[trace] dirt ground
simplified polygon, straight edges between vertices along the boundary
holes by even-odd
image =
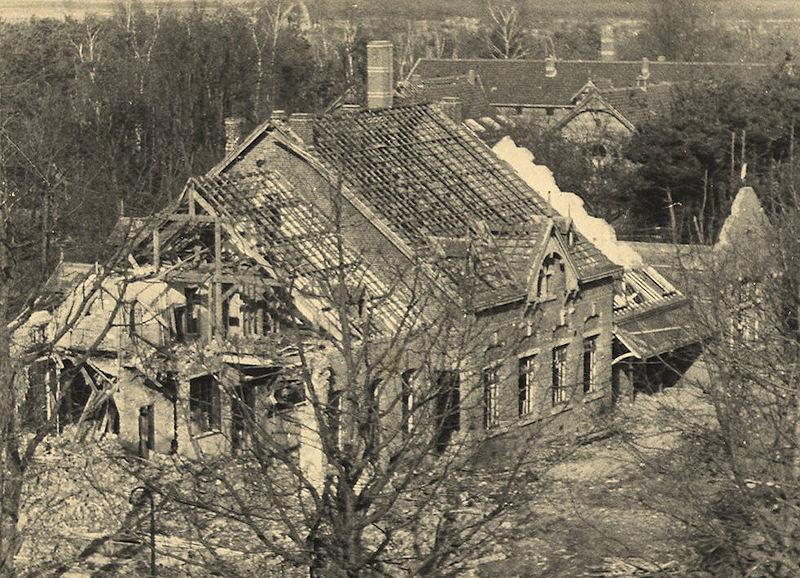
[[[639,460],[642,456],[631,452],[630,442],[647,456],[669,448],[678,440],[677,435],[669,426],[669,417],[675,410],[702,415],[710,411],[698,389],[683,386],[649,396],[639,395],[635,402],[622,408],[619,418],[633,437],[627,443],[614,437],[582,446],[565,460],[551,468],[541,479],[526,488],[530,496],[527,506],[507,522],[519,537],[500,545],[490,559],[476,564],[474,575],[483,578],[508,577],[555,577],[592,576],[611,560],[639,559],[658,566],[676,565],[691,555],[682,536],[682,525],[667,515],[655,512],[648,507],[643,478],[650,474]]]

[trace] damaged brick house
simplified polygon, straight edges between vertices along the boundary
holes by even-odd
[[[524,426],[551,420],[571,430],[586,424],[582,416],[611,401],[615,285],[622,278],[622,268],[611,262],[564,217],[559,216],[470,130],[439,107],[423,103],[394,104],[390,43],[370,43],[367,107],[343,106],[321,117],[296,113],[287,118],[278,113],[243,139],[205,176],[191,179],[177,201],[154,220],[142,224],[135,236],[127,274],[106,279],[108,300],[90,303],[85,319],[58,348],[65,359],[86,346],[105,323],[113,326],[89,358],[98,398],[112,398],[119,416],[119,436],[126,442],[163,452],[229,452],[250,443],[241,415],[249,411],[296,449],[301,464],[318,468],[321,458],[313,433],[313,414],[302,387],[285,369],[298,366],[298,336],[313,351],[313,379],[328,380],[338,360],[321,342],[340,331],[333,305],[320,288],[335,261],[347,260],[354,286],[379,313],[379,322],[390,327],[407,310],[413,284],[419,271],[438,300],[457,302],[486,336],[466,367],[454,365],[445,355],[438,376],[451,384],[449,435],[489,435],[526,430]],[[413,358],[398,368],[398,383],[414,369]],[[294,426],[279,418],[281,412],[292,412]],[[330,233],[333,220],[344,224],[335,236]],[[481,399],[466,403],[471,391]]]

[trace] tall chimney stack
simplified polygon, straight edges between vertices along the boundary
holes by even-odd
[[[605,25],[601,27],[600,50],[600,59],[603,61],[613,61],[617,59],[615,44],[615,33],[613,25]]]
[[[555,56],[549,54],[545,59],[545,76],[548,78],[552,78],[556,76],[557,72],[556,61]]]
[[[367,107],[371,110],[379,110],[393,107],[393,44],[389,41],[370,41],[367,46]]]
[[[647,89],[648,81],[650,77],[650,64],[648,58],[644,57],[642,60],[641,70],[640,74],[637,78],[637,86],[645,90]]]

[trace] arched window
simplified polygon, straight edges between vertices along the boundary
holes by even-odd
[[[566,293],[566,272],[565,263],[561,256],[556,253],[552,253],[544,259],[537,278],[537,296],[541,298],[549,298]]]

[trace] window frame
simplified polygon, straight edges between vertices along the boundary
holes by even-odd
[[[552,371],[551,394],[552,407],[565,403],[569,400],[567,378],[567,365],[569,344],[557,345],[552,350],[552,360],[551,367]],[[563,358],[561,357],[563,352]]]
[[[583,371],[583,393],[588,394],[598,391],[597,375],[598,355],[598,342],[599,334],[584,337],[583,342],[582,367]],[[589,366],[587,371],[587,360]]]
[[[483,388],[483,424],[484,430],[489,430],[499,425],[499,410],[498,403],[499,381],[499,365],[493,365],[482,368],[481,375],[481,379]]]
[[[191,423],[197,431],[195,435],[200,435],[211,432],[220,432],[222,427],[222,410],[221,389],[219,383],[211,375],[209,381],[203,377],[190,380],[189,395],[189,414]],[[199,414],[204,416],[204,422],[200,422],[195,417]]]
[[[519,417],[524,417],[533,413],[534,406],[535,376],[537,365],[538,352],[530,352],[518,358],[518,413]]]

